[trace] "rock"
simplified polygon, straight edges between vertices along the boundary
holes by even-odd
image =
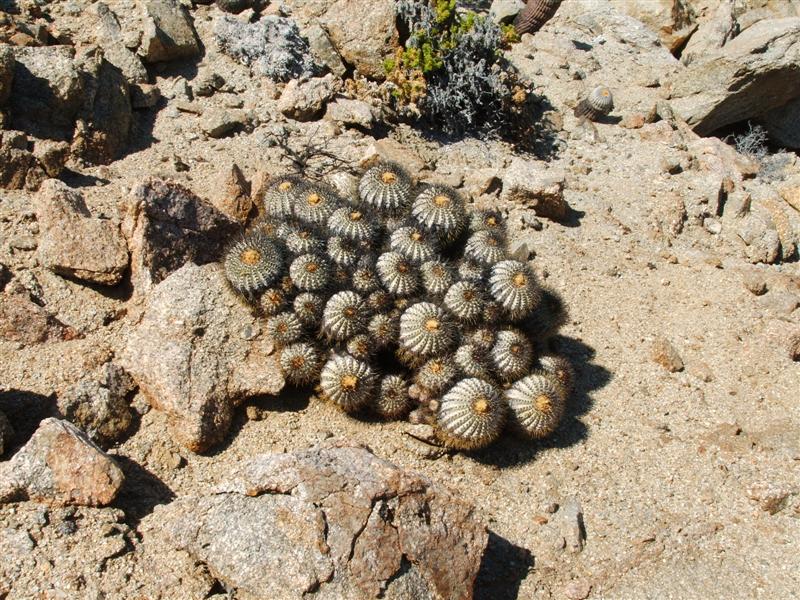
[[[224,12],[235,14],[240,13],[252,7],[253,5],[253,0],[216,0],[217,7]]]
[[[24,133],[16,131],[0,130],[0,188],[7,189],[19,189],[36,190],[47,175],[44,168],[33,154],[27,150],[28,140]]]
[[[48,341],[56,341],[68,339],[72,339],[77,336],[75,331],[62,323],[41,306],[32,301],[27,295],[6,290],[0,297],[0,338],[25,344],[33,344]]]
[[[611,5],[621,12],[637,19],[645,24],[658,34],[660,41],[670,52],[674,52],[681,47],[692,34],[696,28],[695,17],[691,3],[684,0],[611,0]]]
[[[194,452],[202,452],[220,441],[229,429],[235,406],[249,396],[277,394],[284,385],[271,344],[262,335],[247,341],[238,332],[255,323],[253,315],[231,292],[218,265],[199,266],[187,263],[156,286],[149,295],[143,317],[129,337],[119,362],[132,376],[153,407],[166,413],[170,418],[173,434],[178,441]]]
[[[22,448],[8,461],[0,464],[0,503],[24,499],[61,505],[106,506],[112,502],[123,483],[123,473],[112,459],[86,438],[85,434],[69,422],[46,417],[26,445]]]
[[[38,256],[43,265],[58,274],[105,285],[115,285],[120,281],[128,263],[128,255],[125,243],[117,225],[108,220],[91,217],[81,194],[59,180],[51,179],[45,182],[34,200],[40,231]]]
[[[490,7],[489,15],[493,22],[500,24],[507,24],[512,23],[517,14],[521,11],[525,4],[524,0],[493,0]]]
[[[719,50],[739,33],[740,27],[735,14],[735,5],[731,2],[727,1],[720,3],[711,17],[701,23],[689,39],[681,54],[681,62],[687,65],[702,59],[709,54]]]
[[[651,350],[651,359],[655,362],[671,373],[682,371],[685,367],[682,359],[670,341],[662,337],[654,339]]]
[[[217,260],[231,236],[238,231],[238,225],[208,202],[201,199],[185,188],[175,183],[158,180],[149,180],[136,188],[127,202],[122,208],[125,213],[122,226],[131,254],[132,279],[136,292],[143,294],[170,274],[188,262],[203,264]]]
[[[789,317],[800,305],[800,296],[787,290],[780,290],[771,292],[763,297],[762,306],[782,317]]]
[[[373,109],[369,104],[363,101],[343,98],[340,98],[328,105],[325,118],[342,124],[355,126],[366,129],[371,128],[374,123]]]
[[[747,245],[746,254],[750,262],[772,264],[776,262],[781,255],[780,239],[773,225],[760,215],[751,214],[743,218],[736,232],[739,237]]]
[[[758,174],[760,167],[757,161],[749,157],[740,154],[730,145],[717,138],[698,138],[687,143],[688,151],[693,157],[700,170],[710,172],[737,182],[754,177]]]
[[[788,349],[788,354],[790,359],[796,362],[800,360],[800,333],[796,333],[789,338]]]
[[[128,82],[132,84],[137,83],[144,84],[148,83],[148,73],[141,60],[133,51],[125,46],[125,37],[116,14],[103,2],[97,2],[91,6],[98,20],[96,41],[98,45],[102,48],[105,59],[120,70]]]
[[[778,235],[781,248],[781,260],[786,261],[794,260],[797,250],[798,236],[784,207],[784,203],[772,192],[765,198],[763,198],[760,204],[766,212]]]
[[[746,289],[756,296],[760,296],[766,293],[768,288],[767,283],[763,275],[757,272],[750,272],[745,275],[743,279],[743,283]]]
[[[155,85],[143,83],[130,86],[131,105],[133,109],[138,109],[151,108],[156,106],[161,96],[160,89]]]
[[[234,163],[230,167],[224,179],[219,187],[221,194],[215,201],[215,206],[232,220],[245,223],[249,215],[252,208],[251,191],[251,186],[238,166]]]
[[[287,117],[300,121],[311,121],[320,115],[325,105],[337,92],[338,83],[332,73],[320,78],[313,78],[304,82],[294,79],[288,83],[284,89],[278,102],[278,109]]]
[[[4,106],[10,97],[14,75],[15,59],[11,49],[5,46],[0,46],[0,107]]]
[[[767,20],[757,23],[726,44],[723,48],[692,63],[671,79],[671,106],[699,135],[706,136],[727,125],[762,115],[785,104],[800,95],[800,28],[800,17]]]
[[[11,127],[40,138],[63,140],[71,140],[75,121],[84,103],[87,83],[74,59],[74,49],[66,46],[16,48],[14,52],[16,63],[14,74],[14,92],[10,99]]]
[[[724,204],[723,213],[723,217],[741,218],[745,216],[750,212],[751,204],[751,198],[750,194],[740,189],[738,189],[728,195]]]
[[[243,64],[248,65],[255,74],[265,76],[277,81],[287,81],[297,78],[307,78],[316,74],[319,70],[312,58],[308,43],[301,36],[296,24],[289,19],[272,15],[266,15],[254,23],[245,23],[228,16],[223,16],[215,20],[214,28],[216,39],[221,51]]]
[[[310,49],[317,62],[328,69],[332,73],[338,77],[343,78],[347,72],[347,68],[342,61],[341,57],[334,47],[326,31],[315,22],[303,30],[303,35],[307,38]]]
[[[517,203],[525,207],[532,208],[538,216],[561,222],[568,216],[569,207],[563,196],[565,181],[564,173],[555,169],[548,168],[544,161],[537,161],[514,158],[511,164],[501,175],[503,186],[501,200],[506,202]]]
[[[256,599],[279,598],[415,598],[420,600],[471,598],[474,582],[488,538],[485,527],[475,519],[474,509],[445,488],[378,458],[364,448],[335,445],[288,454],[262,455],[242,466],[231,479],[221,484],[214,493],[176,500],[168,506],[155,508],[153,527],[165,533],[176,547],[187,551],[238,593]]]
[[[66,142],[61,142],[50,140],[36,140],[34,143],[33,154],[45,173],[49,178],[56,178],[60,176],[69,157],[70,147]]]
[[[14,431],[12,426],[6,415],[0,410],[0,455],[1,457],[10,446],[14,435]]]
[[[211,96],[225,84],[224,78],[216,72],[206,68],[201,68],[192,83],[192,90],[194,95],[204,97]]]
[[[144,6],[144,28],[139,53],[145,62],[151,63],[168,61],[185,58],[193,58],[201,53],[200,47],[192,21],[187,11],[175,0],[147,0]]]
[[[71,147],[73,154],[92,164],[108,164],[122,155],[128,140],[132,121],[132,109],[128,83],[120,70],[103,58],[101,53],[97,53],[82,62],[85,83],[84,102],[75,124]]]
[[[250,114],[246,110],[216,106],[204,112],[200,120],[200,127],[210,138],[221,138],[236,131],[241,130],[249,126],[252,119]]]
[[[583,600],[590,595],[592,587],[588,581],[580,579],[571,581],[564,589],[564,595],[570,600]]]
[[[371,79],[380,80],[385,79],[384,61],[393,56],[399,42],[399,36],[395,26],[396,14],[393,0],[335,0],[320,18],[320,23],[328,33],[331,41],[346,63],[354,66],[357,72]]]
[[[557,513],[556,521],[561,535],[566,542],[566,546],[569,551],[575,554],[583,550],[586,537],[581,504],[575,497],[569,497],[564,502]]]
[[[121,439],[130,427],[134,416],[126,397],[134,390],[134,382],[124,370],[112,362],[108,362],[68,388],[58,396],[58,409],[65,418],[83,430],[91,440],[100,445],[106,447]]]

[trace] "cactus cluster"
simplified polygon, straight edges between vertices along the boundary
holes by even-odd
[[[263,197],[264,214],[227,252],[223,264],[230,286],[264,315],[265,330],[278,348],[280,365],[288,382],[298,385],[316,384],[318,395],[351,415],[369,411],[385,419],[403,419],[432,424],[442,444],[458,450],[485,447],[510,428],[536,439],[550,434],[561,420],[574,377],[568,359],[547,353],[548,339],[565,321],[565,309],[557,293],[541,286],[529,264],[510,257],[504,220],[500,212],[470,211],[456,189],[438,185],[420,185],[399,165],[381,161],[367,169],[357,181],[340,174],[330,178],[331,184],[306,181],[291,175],[275,178]]]

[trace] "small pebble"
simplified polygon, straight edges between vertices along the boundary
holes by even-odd
[[[763,276],[759,273],[747,273],[743,279],[743,283],[746,289],[756,296],[760,296],[767,292],[767,284]]]
[[[651,357],[653,361],[660,365],[668,371],[672,373],[684,370],[684,363],[678,352],[670,342],[666,338],[660,337],[653,341],[651,352]]]

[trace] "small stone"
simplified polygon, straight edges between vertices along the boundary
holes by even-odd
[[[500,24],[507,24],[512,23],[515,18],[525,5],[524,0],[493,0],[490,7],[489,15],[493,22]]]
[[[112,502],[120,488],[124,478],[123,473],[112,459],[86,438],[85,434],[69,422],[51,418],[43,420],[27,444],[16,453],[10,460],[0,464],[0,502],[9,502],[20,498],[63,505],[105,506]]]
[[[369,129],[374,124],[374,117],[371,106],[364,101],[341,98],[327,106],[327,110],[325,114],[326,119],[343,124]]]
[[[251,186],[238,166],[234,163],[230,167],[220,185],[214,186],[221,190],[221,195],[215,200],[215,206],[222,212],[232,219],[241,223],[245,223],[249,215],[252,208],[251,191]]]
[[[762,298],[763,306],[773,311],[779,315],[791,315],[800,305],[800,296],[785,290],[773,291]]]
[[[747,246],[746,253],[750,262],[772,264],[776,262],[781,255],[780,239],[777,231],[760,216],[752,214],[742,219],[741,223],[737,230],[737,234]]]
[[[572,580],[564,589],[564,595],[570,600],[583,600],[590,595],[592,587],[588,581],[582,580]]]
[[[789,358],[795,362],[800,361],[800,332],[793,335],[789,338],[788,351]]]
[[[201,69],[197,76],[192,83],[192,90],[195,95],[203,97],[211,96],[225,84],[224,78],[214,71],[206,69]]]
[[[708,217],[703,220],[703,225],[706,230],[707,231],[712,234],[717,235],[722,232],[722,225],[718,219],[712,217]]]
[[[76,338],[78,334],[71,328],[62,323],[52,315],[48,313],[46,309],[33,301],[27,294],[19,293],[10,293],[6,291],[0,297],[0,338],[25,344],[33,344],[48,341],[57,341]]]
[[[301,83],[298,79],[291,80],[284,89],[278,102],[278,109],[287,117],[300,121],[308,121],[317,118],[321,113],[327,102],[334,96],[338,89],[337,81],[331,73],[321,78],[313,78]]]
[[[64,417],[85,431],[89,438],[100,445],[107,446],[119,440],[130,427],[133,417],[127,397],[134,388],[133,382],[129,375],[117,365],[110,361],[65,390],[58,398],[58,409]]]
[[[668,371],[672,373],[684,370],[684,364],[682,359],[672,344],[666,338],[660,337],[653,342],[651,350],[651,357],[653,361],[660,365]]]
[[[221,138],[226,136],[239,130],[245,129],[252,123],[252,117],[248,111],[237,109],[221,107],[213,107],[203,113],[200,122],[200,129],[212,138]]]
[[[749,489],[747,493],[750,498],[758,503],[760,508],[771,515],[775,514],[787,506],[787,501],[791,494],[789,490],[784,489],[777,487],[773,484],[755,485]]]
[[[535,161],[515,158],[502,175],[503,189],[501,199],[506,202],[513,202],[525,207],[532,208],[538,216],[557,221],[563,221],[569,214],[569,207],[563,195],[565,183],[565,177],[563,172],[548,167],[544,161]]]
[[[9,241],[9,247],[14,249],[30,251],[36,249],[38,244],[34,237],[29,235],[19,235],[12,237]]]
[[[745,288],[755,295],[760,296],[767,292],[768,287],[764,276],[758,272],[749,272],[744,276],[743,281]]]
[[[724,217],[728,217],[741,218],[745,216],[750,212],[751,206],[751,198],[750,194],[742,190],[735,190],[728,195],[724,205],[723,212]]]
[[[619,123],[621,127],[628,129],[641,129],[645,124],[647,120],[646,115],[639,113],[633,113],[625,116]]]
[[[660,164],[661,170],[664,172],[672,175],[681,173],[683,169],[681,164],[680,157],[675,155],[667,155],[662,158]]]

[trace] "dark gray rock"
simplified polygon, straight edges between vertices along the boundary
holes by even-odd
[[[225,583],[250,598],[381,598],[393,599],[414,598],[420,600],[471,598],[474,582],[488,538],[485,527],[476,519],[474,509],[445,488],[377,457],[362,447],[333,445],[290,454],[262,455],[245,464],[212,494],[178,500],[155,511],[153,523],[178,549],[183,549],[202,562]]]
[[[11,127],[40,138],[67,140],[71,139],[75,121],[84,103],[85,93],[85,81],[76,62],[73,48],[64,46],[14,48],[15,60],[13,93],[10,100]]]
[[[122,155],[128,141],[132,120],[132,110],[129,86],[121,70],[103,58],[101,52],[87,58],[83,63],[83,68],[85,85],[83,106],[76,121],[72,142],[72,153],[90,164],[108,164]]]
[[[200,266],[188,263],[158,284],[149,295],[142,319],[128,337],[127,344],[120,356],[120,363],[132,376],[153,407],[168,414],[175,439],[193,452],[203,452],[223,439],[230,426],[234,408],[248,397],[278,394],[284,384],[271,343],[262,336],[247,338],[240,333],[247,328],[257,329],[252,313],[229,289],[222,269],[216,264]]]
[[[3,46],[0,49],[0,107],[4,106],[10,97],[14,74],[15,61],[14,56],[10,48]]]
[[[68,420],[85,431],[88,437],[101,446],[107,446],[121,439],[131,426],[133,415],[127,397],[135,387],[132,378],[120,367],[112,362],[108,362],[65,390],[58,398],[58,408],[62,415]]]
[[[129,83],[147,83],[148,79],[147,71],[141,60],[134,51],[124,45],[126,40],[117,16],[104,2],[98,2],[92,6],[98,19],[97,36],[97,43],[102,48],[105,59],[119,69]]]
[[[5,414],[0,410],[0,455],[1,457],[10,446],[14,433],[13,427]]]
[[[175,0],[149,0],[145,5],[145,24],[139,53],[145,62],[149,63],[162,62],[185,58],[192,58],[200,54],[200,45],[189,13]]]
[[[298,27],[292,20],[268,14],[255,23],[243,23],[229,16],[223,16],[215,20],[215,31],[216,39],[221,51],[251,68],[254,73],[265,76],[277,81],[288,81],[296,78],[314,76],[320,68],[314,63],[308,43],[300,34]]]
[[[207,202],[179,184],[157,180],[151,180],[139,185],[123,208],[125,215],[122,226],[131,254],[132,279],[136,293],[144,294],[153,286],[186,263],[205,264],[219,259],[226,244],[239,229],[238,224]]]

